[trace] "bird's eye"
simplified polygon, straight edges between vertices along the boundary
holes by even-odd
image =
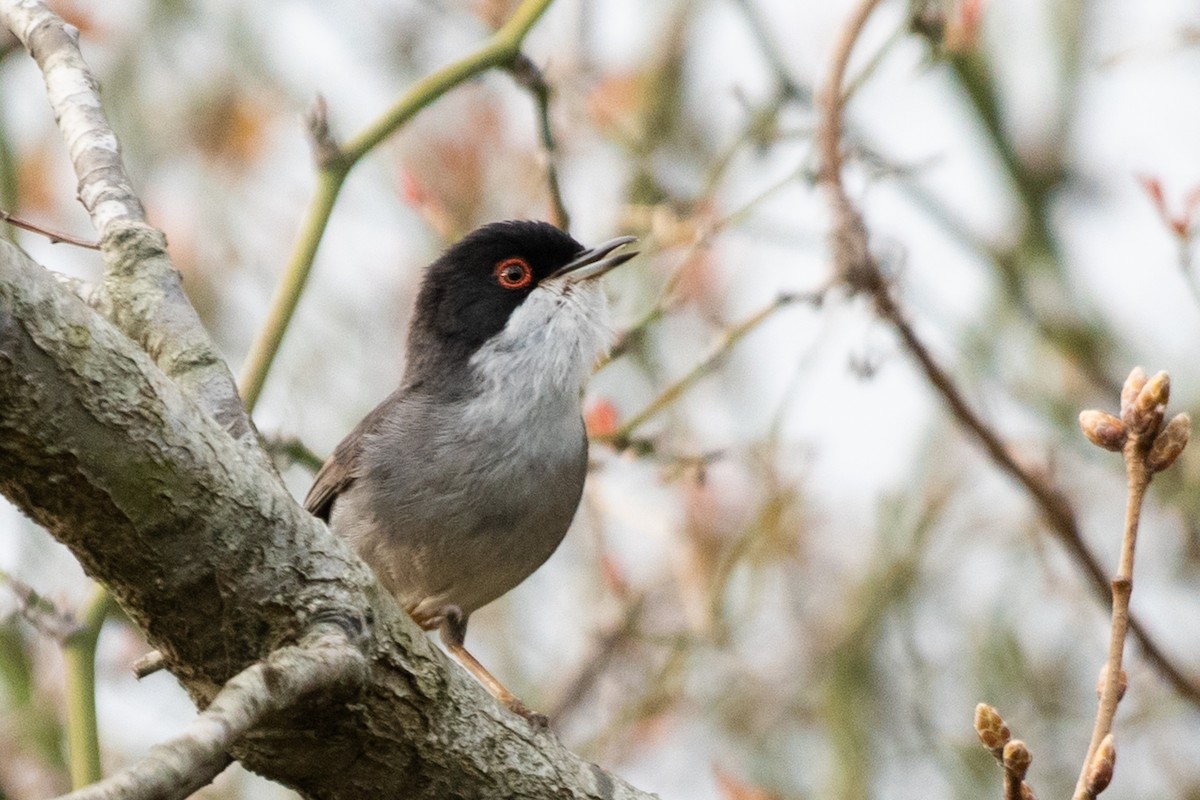
[[[527,262],[520,258],[512,257],[497,263],[494,273],[500,286],[506,289],[515,290],[526,288],[533,282],[533,270]]]

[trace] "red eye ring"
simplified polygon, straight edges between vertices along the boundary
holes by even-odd
[[[515,257],[502,260],[495,265],[494,274],[500,286],[506,289],[513,290],[523,289],[531,285],[533,281],[533,270],[525,260]]]

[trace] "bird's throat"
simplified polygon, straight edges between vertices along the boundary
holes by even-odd
[[[516,404],[515,408],[569,398],[577,408],[582,389],[597,359],[608,346],[611,336],[606,300],[598,285],[584,282],[561,292],[557,287],[538,288],[513,312],[504,329],[482,345],[469,361],[470,368],[481,393],[508,400]]]

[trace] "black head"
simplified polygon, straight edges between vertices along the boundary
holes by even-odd
[[[569,235],[549,223],[532,221],[495,222],[478,228],[450,248],[428,267],[420,288],[409,333],[406,383],[442,383],[460,373],[473,352],[484,342],[502,330],[513,312],[542,281],[585,252],[585,248]]]

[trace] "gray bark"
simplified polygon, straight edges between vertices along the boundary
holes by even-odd
[[[253,437],[235,437],[159,369],[142,348],[11,245],[0,241],[0,491],[71,549],[91,575],[106,586],[202,709],[229,679],[278,649],[298,641],[317,623],[337,622],[359,641],[368,666],[361,688],[333,686],[307,697],[240,738],[230,753],[249,768],[315,798],[479,798],[492,797],[617,798],[649,797],[565,750],[551,731],[536,731],[504,710],[441,654],[383,591],[360,560],[297,504],[265,462]]]
[[[180,277],[167,257],[165,237],[146,223],[144,210],[125,171],[118,140],[105,117],[97,83],[78,48],[78,30],[67,24],[40,0],[0,0],[0,20],[24,43],[42,73],[50,103],[78,178],[77,194],[100,237],[106,272],[95,301],[118,327],[150,354],[161,370],[215,416],[237,438],[254,439],[258,437],[239,399],[235,383],[183,292]]]

